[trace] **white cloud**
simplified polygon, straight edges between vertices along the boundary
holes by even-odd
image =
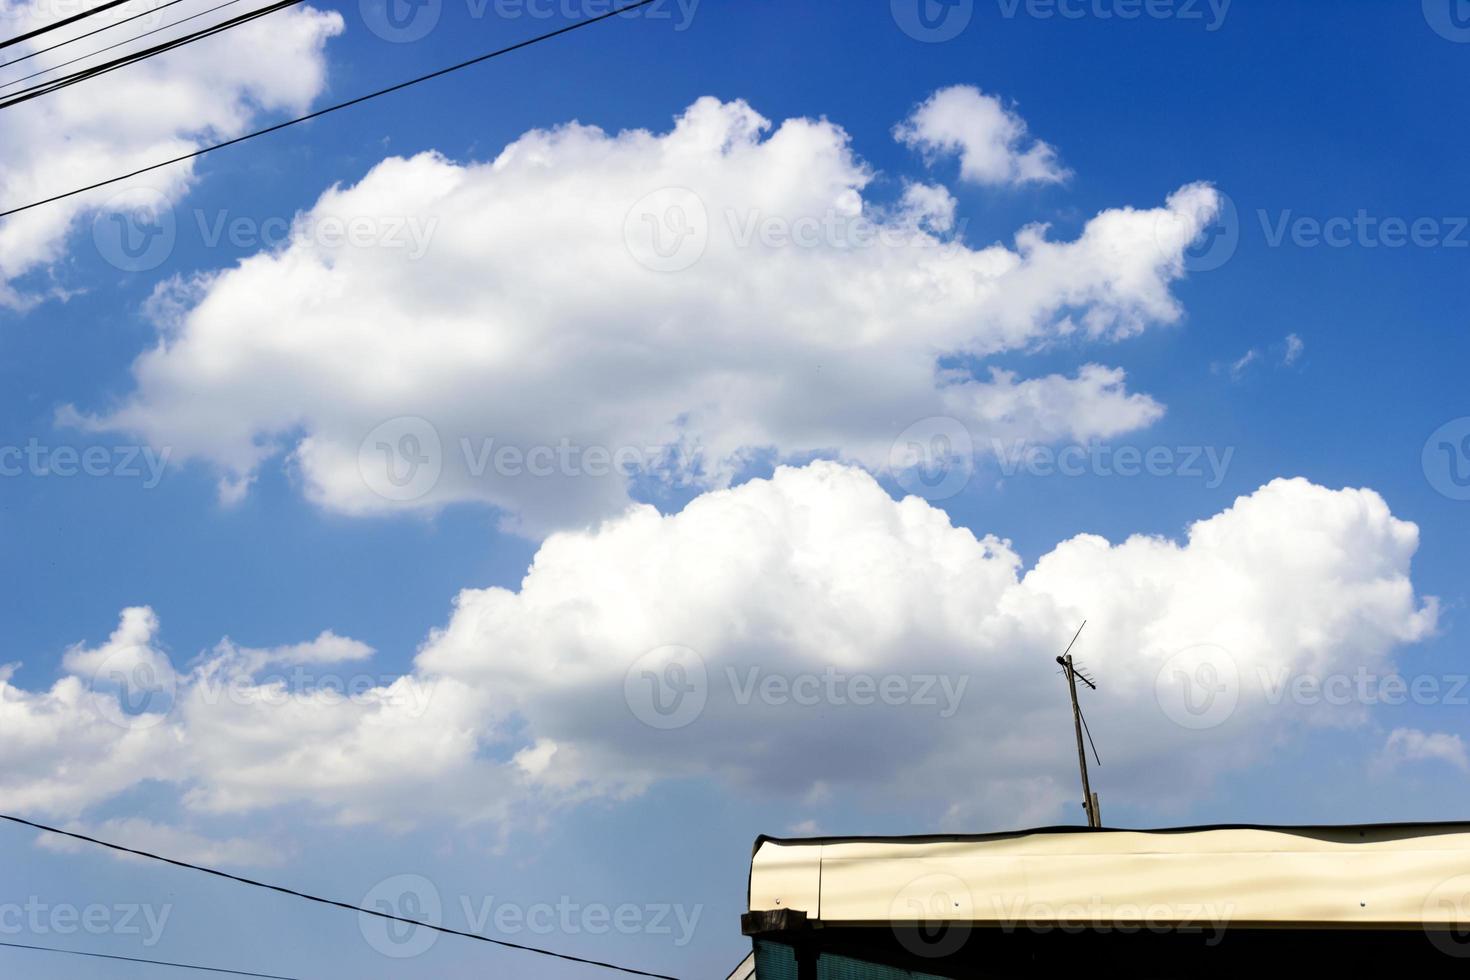
[[[959,155],[962,179],[976,184],[997,186],[1063,182],[1072,175],[1057,162],[1055,148],[1040,140],[1028,140],[1027,125],[1020,116],[1006,107],[999,98],[984,94],[975,87],[962,85],[940,90],[915,109],[911,117],[895,129],[896,139],[933,157],[948,154]]]
[[[1256,363],[1260,358],[1260,351],[1253,348],[1234,361],[1227,363],[1217,363],[1211,366],[1214,373],[1227,375],[1233,381],[1240,381],[1252,364]]]
[[[0,794],[10,807],[26,812],[73,813],[145,780],[175,778],[179,741],[161,722],[174,676],[167,654],[154,643],[158,622],[150,609],[136,608],[123,611],[120,623],[108,642],[94,649],[75,646],[62,658],[67,671],[48,691],[30,692],[12,685],[13,667],[0,670]],[[131,728],[117,725],[119,698],[127,699],[138,721]]]
[[[219,35],[0,112],[0,210],[18,206],[189,152],[206,143],[242,134],[266,113],[303,111],[325,87],[324,43],[343,29],[341,14],[304,8],[281,11]],[[17,280],[60,261],[79,217],[102,213],[123,214],[141,206],[178,201],[194,179],[193,163],[185,163],[0,220],[0,306],[22,307],[37,301],[39,292],[64,291],[62,287],[25,287]],[[0,0],[0,19],[18,33],[70,13],[45,0],[22,3]],[[94,19],[4,51],[6,61],[100,25],[102,19]],[[70,46],[8,69],[7,79],[77,56]],[[113,57],[181,34],[201,22],[194,22],[111,53]],[[126,25],[120,37],[163,25],[168,11]],[[103,17],[115,20],[137,11],[122,8]]]
[[[1285,347],[1282,357],[1283,365],[1292,366],[1298,361],[1305,349],[1304,341],[1296,333],[1290,333],[1285,339]]]
[[[237,647],[226,638],[215,649],[216,656],[230,658],[248,672],[254,673],[268,666],[279,665],[293,666],[338,664],[369,659],[376,651],[370,646],[358,640],[340,636],[330,630],[325,630],[312,641],[264,649]]]
[[[896,436],[916,420],[952,415],[980,446],[997,434],[1044,440],[1111,435],[1153,422],[1163,407],[1126,389],[1121,370],[1097,366],[1035,380],[940,369],[944,355],[986,357],[1072,338],[1078,342],[1117,340],[1182,316],[1169,286],[1184,274],[1183,251],[1213,216],[1220,196],[1205,184],[1183,187],[1158,208],[1104,210],[1071,241],[1053,241],[1043,225],[1023,227],[1012,244],[973,248],[944,235],[954,223],[954,199],[942,188],[910,184],[895,205],[876,203],[873,176],[835,123],[795,118],[774,129],[747,104],[705,98],[688,108],[670,133],[604,131],[578,124],[526,133],[490,163],[457,164],[433,154],[383,161],[355,186],[331,188],[300,220],[302,227],[356,226],[373,246],[303,235],[284,248],[174,289],[158,304],[160,343],[135,363],[136,388],[119,407],[81,423],[125,429],[219,468],[224,499],[238,499],[264,461],[286,454],[312,500],[352,515],[474,501],[499,507],[531,532],[580,525],[617,513],[628,501],[628,481],[613,463],[644,461],[664,479],[722,486],[753,451],[795,460],[821,453],[884,471]],[[681,230],[704,242],[697,261],[677,272],[653,271],[652,233]],[[403,231],[410,216],[430,238],[416,261]]]
[[[1366,709],[1329,714],[1268,696],[1276,672],[1319,675],[1388,670],[1393,649],[1434,629],[1435,603],[1416,598],[1408,570],[1419,536],[1371,490],[1328,490],[1301,480],[1277,480],[1189,529],[1184,541],[1138,536],[1117,544],[1086,534],[1062,542],[1027,571],[1007,541],[954,527],[945,513],[914,497],[895,502],[861,469],[821,462],[702,496],[673,516],[641,505],[591,531],[559,533],[545,541],[520,587],[462,591],[448,623],[425,640],[411,675],[374,683],[351,700],[254,676],[225,644],[181,677],[175,709],[160,726],[103,739],[76,720],[81,681],[67,676],[47,695],[0,687],[7,738],[0,747],[4,790],[18,807],[74,812],[147,776],[177,782],[192,812],[226,814],[296,803],[334,819],[403,825],[435,819],[513,823],[516,815],[592,798],[626,798],[665,778],[704,778],[809,802],[840,792],[912,799],[957,822],[1057,819],[1074,796],[1070,718],[1053,659],[1082,618],[1090,621],[1076,652],[1103,681],[1086,708],[1107,758],[1108,799],[1164,809],[1207,789],[1218,775],[1258,759],[1308,725],[1363,723]],[[142,759],[127,739],[151,736]],[[1201,690],[1228,710],[1197,703]]]
[[[1235,361],[1223,363],[1219,362],[1212,364],[1211,368],[1214,373],[1226,375],[1233,381],[1237,382],[1243,379],[1250,368],[1264,360],[1261,348],[1252,348]],[[1305,350],[1305,343],[1296,333],[1287,334],[1282,343],[1269,345],[1269,350],[1273,357],[1280,355],[1280,366],[1291,367],[1297,363]]]
[[[80,677],[113,672],[130,677],[150,671],[160,683],[172,677],[172,666],[166,654],[153,646],[159,623],[153,611],[143,606],[124,610],[118,627],[104,645],[89,649],[81,644],[68,648],[62,662],[67,671]]]
[[[1389,735],[1383,748],[1382,761],[1393,767],[1407,762],[1438,761],[1448,764],[1462,771],[1470,772],[1470,757],[1460,734],[1430,733],[1410,728],[1396,728]]]

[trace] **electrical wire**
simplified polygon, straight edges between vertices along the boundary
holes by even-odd
[[[1096,763],[1100,767],[1101,765],[1100,758],[1086,721],[1084,714],[1079,704],[1078,713],[1080,718],[1089,743],[1091,745]]]
[[[0,85],[0,90],[19,84],[19,83],[79,62],[130,43],[236,4],[242,0],[225,0],[227,1],[195,14],[169,23],[65,62],[41,70]],[[172,0],[172,2],[181,2],[181,0]]]
[[[4,947],[137,963],[256,978],[267,980],[296,980],[296,978],[225,968],[95,952],[77,950],[4,941],[0,941],[0,947]]]
[[[304,0],[275,0],[275,2],[191,33],[120,57],[93,67],[82,69],[61,78],[38,84],[0,99],[0,110],[29,101],[92,78],[187,45],[260,18],[282,9],[299,4]]]
[[[106,186],[268,134],[464,69],[603,21],[658,0],[634,0],[609,12],[585,19],[558,29],[397,84],[215,144],[119,175],[0,212],[0,219]]]
[[[0,68],[5,68],[22,62],[80,40],[90,37],[177,4],[184,0],[169,0],[165,3],[87,32],[30,53],[23,56],[0,64]]]
[[[46,832],[78,840],[136,856],[142,857],[329,906],[513,949],[656,980],[680,980],[673,977],[533,946],[515,943],[425,922],[314,895],[307,893],[109,842],[14,816],[0,813],[0,819]]]
[[[0,49],[4,49],[61,28],[124,4],[131,0],[110,0],[100,5],[28,32],[0,42]]]

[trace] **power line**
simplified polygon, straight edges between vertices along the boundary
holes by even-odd
[[[300,3],[304,0],[275,0],[275,2],[191,33],[120,57],[51,81],[40,83],[0,100],[0,110],[29,101],[92,78],[195,42],[260,18],[282,9]]]
[[[114,8],[131,0],[109,0],[100,5],[28,32],[0,42],[0,49],[4,49],[87,18]]]
[[[296,980],[296,978],[217,967],[119,955],[85,951],[4,941],[0,941],[0,947],[4,947],[113,960],[233,975],[271,980]]]
[[[72,43],[89,37],[156,12],[184,1],[182,0],[168,0],[165,3],[87,32],[30,53],[18,58],[0,64],[0,68],[8,67],[30,59]]]
[[[117,176],[0,212],[0,218],[6,217],[178,163],[307,121],[455,72],[617,16],[630,10],[649,5],[657,0],[635,0],[616,9],[439,70],[310,113]]]
[[[0,85],[0,89],[8,88],[19,83],[71,65],[130,43],[217,11],[240,2],[242,0],[225,0],[227,1],[195,14],[169,23],[65,62],[60,63]]]
[[[325,905],[509,948],[657,980],[680,980],[673,977],[508,941],[428,923],[311,894],[113,843],[1,813],[0,819],[50,833],[67,837],[136,856],[146,858]]]

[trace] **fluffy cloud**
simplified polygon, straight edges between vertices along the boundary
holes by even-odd
[[[962,179],[981,185],[1021,185],[1031,183],[1058,183],[1066,180],[1071,173],[1057,163],[1055,148],[1037,139],[1027,144],[1027,124],[996,97],[985,94],[971,86],[956,86],[938,91],[916,109],[912,116],[895,130],[896,139],[933,157],[951,154],[959,156]]]
[[[285,10],[209,39],[0,112],[0,211],[189,152],[206,143],[242,134],[266,113],[303,111],[325,87],[323,46],[344,27],[339,13],[302,8]],[[184,194],[194,177],[193,163],[185,163],[0,220],[0,306],[24,306],[37,300],[37,290],[24,288],[16,280],[62,259],[68,235],[83,215],[129,214],[165,207]],[[47,0],[0,0],[0,23],[8,24],[7,34],[20,33],[76,11]],[[137,11],[122,8],[76,26],[4,51],[6,61]],[[77,56],[69,47],[7,69],[6,81]],[[125,25],[118,39],[166,24],[165,11]],[[181,34],[198,22],[153,37],[133,48]]]
[[[1305,726],[1362,722],[1361,711],[1330,717],[1269,695],[1277,675],[1387,670],[1394,647],[1420,639],[1435,627],[1435,604],[1415,597],[1408,570],[1418,534],[1369,490],[1329,490],[1301,480],[1275,481],[1189,529],[1183,541],[1139,535],[1117,544],[1086,534],[1061,543],[1027,571],[1007,541],[953,526],[946,514],[914,496],[896,502],[862,469],[821,462],[701,496],[676,515],[641,505],[591,531],[557,533],[545,541],[520,587],[462,591],[447,624],[426,638],[411,675],[376,680],[351,693],[264,676],[234,645],[222,644],[179,679],[175,708],[157,724],[140,730],[88,727],[78,720],[85,684],[71,675],[41,695],[0,687],[7,737],[0,749],[7,795],[27,808],[74,811],[123,787],[50,777],[74,764],[96,766],[98,774],[175,780],[194,812],[231,813],[302,803],[338,820],[403,824],[431,817],[506,822],[524,807],[633,795],[659,780],[694,776],[810,801],[838,791],[904,796],[959,821],[1055,820],[1075,795],[1069,712],[1054,658],[1080,620],[1090,620],[1076,653],[1103,680],[1086,709],[1107,754],[1109,800],[1157,807],[1192,797],[1222,772],[1250,762]]]
[[[301,217],[291,244],[160,296],[160,342],[135,363],[136,389],[120,405],[80,424],[125,429],[219,468],[226,499],[240,495],[264,461],[286,454],[310,497],[329,509],[359,513],[472,501],[494,505],[531,532],[585,524],[619,512],[629,500],[628,468],[705,487],[723,486],[753,452],[793,459],[833,455],[879,472],[894,467],[894,438],[919,419],[950,418],[978,445],[997,435],[1036,441],[1114,435],[1153,422],[1163,407],[1126,389],[1122,371],[1097,365],[1040,379],[965,370],[959,364],[1072,337],[1080,343],[1116,340],[1181,317],[1170,283],[1184,275],[1182,252],[1214,215],[1219,195],[1205,184],[1179,188],[1161,208],[1105,210],[1070,241],[1057,241],[1039,224],[1020,229],[1011,245],[968,246],[954,236],[954,200],[944,188],[912,183],[885,204],[880,184],[835,123],[794,118],[775,128],[745,103],[702,98],[667,132],[604,132],[578,124],[526,133],[490,163],[457,164],[435,154],[385,160],[354,186],[332,188]]]
[[[1408,728],[1397,728],[1390,733],[1385,743],[1381,758],[1384,763],[1391,766],[1410,762],[1437,761],[1450,765],[1464,772],[1470,772],[1470,757],[1460,734],[1427,733],[1420,730]]]
[[[27,812],[73,813],[145,780],[171,778],[180,759],[178,734],[158,724],[175,676],[167,654],[156,645],[157,619],[149,608],[125,609],[119,625],[107,642],[95,648],[72,647],[62,659],[67,673],[47,691],[30,692],[11,685],[15,664],[0,669],[0,793],[10,807]],[[125,702],[139,722],[120,726]]]

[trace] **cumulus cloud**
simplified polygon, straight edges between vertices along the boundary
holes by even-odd
[[[325,87],[324,43],[343,29],[341,14],[304,8],[279,11],[267,18],[9,109],[0,114],[0,211],[187,153],[206,143],[241,135],[266,113],[303,111]],[[59,262],[80,217],[115,214],[121,217],[164,209],[181,197],[195,179],[193,163],[181,163],[144,176],[0,220],[0,306],[25,307],[53,288],[40,283],[28,289],[18,279]],[[20,33],[74,12],[48,0],[0,0],[0,21]],[[137,11],[122,8],[5,51],[7,61]],[[11,69],[36,71],[76,56],[69,46]],[[114,52],[113,56],[180,35],[197,25],[183,25]],[[164,13],[127,24],[134,34],[167,23]]]
[[[962,179],[975,184],[997,186],[1058,183],[1070,178],[1070,172],[1058,164],[1056,149],[1041,140],[1029,140],[1026,122],[996,97],[985,94],[973,86],[958,85],[938,91],[914,110],[912,116],[894,130],[899,141],[932,156],[958,155]]]
[[[134,607],[123,611],[118,627],[105,643],[93,649],[79,644],[68,649],[63,656],[63,665],[68,672],[81,676],[116,675],[127,678],[148,674],[159,682],[165,682],[173,675],[172,666],[166,654],[153,646],[159,626],[157,618],[150,608]]]
[[[226,638],[215,648],[216,657],[228,658],[250,673],[272,665],[294,666],[336,664],[365,660],[377,652],[370,646],[360,641],[339,635],[330,630],[325,630],[311,641],[263,649],[237,646]]]
[[[702,98],[667,132],[607,132],[578,123],[524,134],[490,163],[456,163],[435,154],[386,159],[354,186],[332,187],[301,218],[289,245],[171,289],[158,303],[160,340],[134,364],[135,389],[119,404],[94,416],[64,413],[67,422],[127,430],[218,468],[225,500],[238,499],[267,459],[286,457],[310,499],[350,514],[436,508],[464,500],[493,505],[532,534],[616,515],[629,502],[629,471],[704,488],[724,486],[755,452],[789,460],[831,455],[878,472],[891,469],[894,438],[915,421],[944,416],[967,428],[975,445],[1001,434],[1038,441],[1112,435],[1148,424],[1163,411],[1157,401],[1128,391],[1122,371],[1097,364],[1039,379],[956,366],[1069,338],[1079,343],[1114,341],[1182,317],[1170,284],[1184,275],[1183,252],[1218,209],[1219,195],[1205,184],[1182,187],[1157,208],[1104,210],[1069,241],[1055,240],[1041,224],[1022,228],[1011,243],[972,248],[955,235],[954,200],[945,188],[911,183],[891,202],[834,122],[792,118],[776,128],[747,104]],[[409,228],[427,238],[420,256]]]
[[[217,648],[181,677],[175,707],[159,725],[102,739],[77,720],[82,681],[67,676],[48,694],[0,688],[8,736],[0,750],[6,792],[28,807],[73,811],[122,789],[115,781],[58,793],[49,774],[92,758],[101,773],[174,780],[192,813],[236,813],[285,804],[306,805],[333,819],[402,825],[433,818],[507,823],[524,809],[629,797],[666,778],[700,778],[811,803],[840,792],[897,795],[935,807],[953,825],[1058,819],[1075,796],[1069,711],[1053,658],[1083,617],[1090,621],[1076,652],[1104,682],[1086,705],[1093,730],[1107,746],[1110,800],[1155,808],[1181,802],[1310,725],[1361,723],[1358,711],[1332,717],[1270,695],[1279,675],[1388,670],[1395,647],[1421,639],[1435,627],[1435,603],[1415,596],[1409,569],[1419,535],[1370,490],[1329,490],[1302,480],[1278,480],[1190,527],[1182,540],[1138,535],[1116,544],[1089,534],[1063,541],[1028,570],[1006,540],[954,526],[944,512],[913,496],[896,502],[862,469],[817,462],[702,496],[674,515],[641,505],[593,529],[550,536],[519,587],[462,591],[447,624],[426,637],[410,674],[365,685],[354,697],[258,675],[231,645]],[[142,766],[128,739],[152,737]],[[16,772],[8,757],[45,763]]]
[[[1382,761],[1390,767],[1412,762],[1435,761],[1447,764],[1464,772],[1470,772],[1470,757],[1460,734],[1430,733],[1410,728],[1396,728],[1388,736],[1381,755]]]
[[[343,822],[361,818],[353,803],[356,791],[378,798],[400,778],[417,783],[419,766],[433,770],[442,755],[472,752],[479,725],[452,679],[431,684],[420,677],[375,675],[358,664],[368,646],[328,631],[309,643],[268,649],[241,647],[225,639],[184,668],[175,668],[158,641],[159,622],[151,609],[140,607],[123,610],[118,629],[99,648],[73,647],[63,659],[64,675],[47,691],[30,692],[12,685],[13,666],[0,672],[1,790],[12,805],[27,812],[72,815],[147,780],[178,783],[192,809],[204,813],[311,800],[319,790],[331,798],[330,810]],[[422,786],[422,797],[401,800],[404,813],[446,794],[447,788]],[[391,812],[375,804],[373,817],[391,822]],[[432,702],[433,722],[425,723]]]
[[[118,627],[107,642],[95,648],[73,647],[62,658],[66,673],[48,691],[30,692],[13,686],[14,665],[0,670],[0,791],[10,806],[26,812],[73,813],[147,779],[169,778],[176,770],[179,743],[174,734],[159,724],[175,676],[167,654],[156,643],[158,620],[149,608],[124,609]],[[130,726],[117,725],[126,702],[137,722]]]

